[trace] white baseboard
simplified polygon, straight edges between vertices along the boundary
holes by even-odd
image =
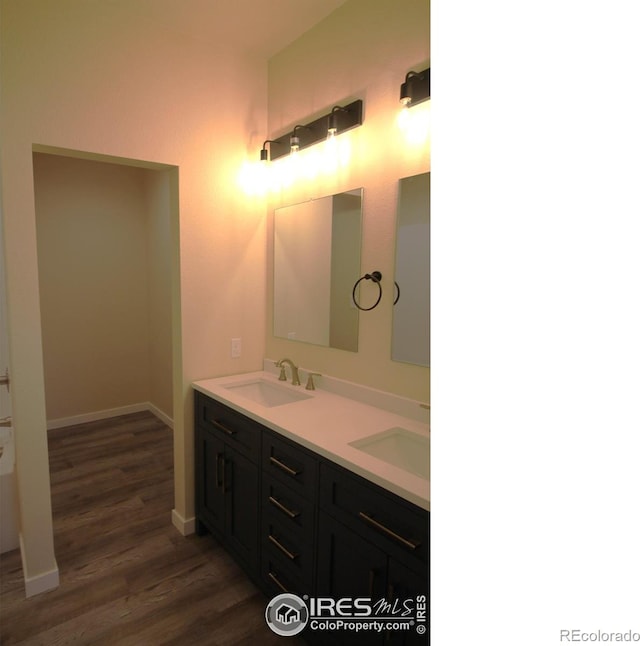
[[[57,566],[56,568],[46,573],[30,578],[25,577],[25,595],[27,598],[56,588],[59,586],[59,572]]]
[[[51,430],[68,426],[106,419],[122,415],[146,411],[148,411],[152,413],[168,426],[173,429],[173,420],[149,401],[125,406],[73,416],[62,418],[47,420],[47,429]]]
[[[56,563],[55,567],[49,571],[29,578],[25,573],[24,577],[25,589],[25,595],[27,598],[59,587],[59,571]],[[19,538],[22,561],[24,564],[24,549],[22,535],[21,533]]]
[[[184,519],[174,508],[172,511],[172,523],[184,537],[195,533],[195,517],[188,519]]]
[[[165,413],[158,408],[153,404],[147,401],[148,410],[158,418],[166,425],[173,430],[173,419],[171,418]]]

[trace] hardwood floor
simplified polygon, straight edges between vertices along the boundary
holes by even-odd
[[[276,644],[301,645],[296,638],[282,638],[272,633],[263,620],[267,600],[212,537],[181,536],[171,523],[173,500],[173,447],[171,430],[149,412],[135,414],[49,431],[49,445],[55,552],[60,575],[60,588],[26,599],[19,549],[0,556],[0,644],[58,645],[65,644],[123,646],[183,645],[194,643],[209,645]]]

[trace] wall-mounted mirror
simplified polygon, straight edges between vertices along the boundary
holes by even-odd
[[[355,190],[276,209],[274,216],[274,336],[355,352],[358,348],[358,311],[352,301],[352,289],[360,273],[362,189]]]
[[[430,365],[430,172],[412,176],[399,180],[399,193],[396,238],[395,293],[393,298],[397,300],[393,309],[392,360],[426,366]]]

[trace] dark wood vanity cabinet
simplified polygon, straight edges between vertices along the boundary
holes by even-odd
[[[269,598],[284,592],[320,597],[364,597],[391,602],[424,597],[428,608],[429,584],[429,513],[329,460],[282,436],[200,392],[195,391],[196,527],[199,534],[208,529],[230,551]],[[401,645],[428,644],[428,636],[418,635],[416,631],[397,631],[378,636],[371,634],[311,632],[307,628],[302,635],[310,643],[355,644]]]
[[[258,534],[259,530],[259,501],[260,483],[258,462],[260,450],[261,426],[242,415],[196,391],[195,455],[196,459],[196,529],[198,533],[208,530],[239,560],[253,577],[257,577],[259,562]]]

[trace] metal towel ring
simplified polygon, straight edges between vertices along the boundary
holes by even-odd
[[[370,274],[366,274],[357,280],[352,291],[352,300],[358,309],[364,311],[369,311],[375,308],[380,302],[382,295],[382,290],[381,283],[382,275],[379,271],[375,271]],[[360,306],[356,299],[356,290],[361,281],[366,280],[371,280],[379,287],[379,293],[376,302],[370,307],[365,308]]]

